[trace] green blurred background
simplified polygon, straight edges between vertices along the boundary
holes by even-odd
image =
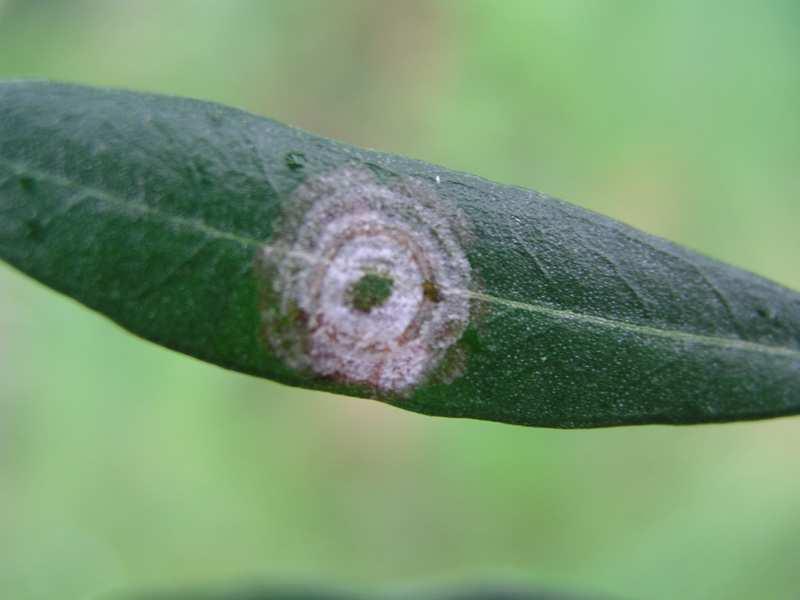
[[[141,341],[79,305],[0,265],[0,597],[15,600],[91,598],[108,590],[202,585],[241,581],[319,581],[367,588],[411,582],[497,579],[633,598],[797,598],[800,594],[800,420],[679,428],[653,427],[567,432],[423,417],[369,401],[305,392],[221,370]],[[331,137],[543,190],[800,289],[800,3],[790,0],[737,2],[455,1],[62,1],[0,0],[0,77],[33,76],[190,96],[230,104]]]

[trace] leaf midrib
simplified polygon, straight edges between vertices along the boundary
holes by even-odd
[[[716,336],[663,328],[557,308],[541,303],[516,301],[472,290],[450,289],[450,293],[461,294],[471,299],[541,315],[560,321],[586,324],[628,333],[665,339],[678,343],[698,344],[732,350],[736,350],[800,359],[800,350],[779,346],[773,346],[730,337]],[[267,243],[253,238],[222,230],[195,219],[189,219],[165,212],[151,205],[124,200],[102,189],[83,185],[68,178],[0,157],[0,163],[13,171],[19,176],[28,176],[64,187],[77,189],[81,194],[81,198],[92,197],[105,202],[122,212],[150,215],[177,228],[182,228],[217,238],[232,241],[247,247],[266,249],[270,247]],[[302,256],[309,261],[313,258]]]

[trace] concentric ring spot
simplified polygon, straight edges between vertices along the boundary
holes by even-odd
[[[262,250],[261,262],[270,291],[262,313],[264,333],[272,350],[290,367],[348,383],[364,384],[380,392],[404,392],[423,381],[440,363],[450,347],[459,340],[469,321],[471,275],[463,247],[466,237],[465,221],[456,207],[443,203],[433,187],[415,178],[398,178],[387,185],[378,181],[369,169],[349,166],[304,182],[289,199],[278,231]]]

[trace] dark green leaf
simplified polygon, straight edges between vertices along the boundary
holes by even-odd
[[[19,269],[97,310],[143,338],[229,368],[299,386],[376,398],[418,412],[556,427],[586,427],[643,423],[690,423],[758,418],[800,413],[800,295],[771,282],[533,191],[498,184],[417,161],[346,146],[247,113],[200,101],[47,83],[0,83],[0,256]]]

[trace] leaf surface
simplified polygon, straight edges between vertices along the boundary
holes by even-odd
[[[42,82],[0,82],[0,257],[18,269],[102,313],[139,336],[218,365],[292,385],[378,399],[420,413],[566,428],[649,423],[693,423],[750,419],[800,413],[800,294],[777,284],[538,192],[504,185],[418,161],[347,146],[234,109],[194,100]]]

